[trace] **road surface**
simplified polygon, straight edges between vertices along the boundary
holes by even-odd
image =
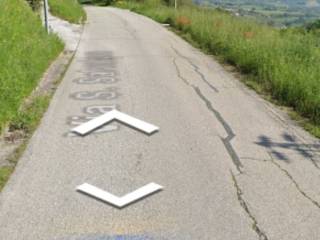
[[[33,136],[14,173],[0,196],[0,239],[11,240],[107,240],[111,239],[230,240],[318,240],[320,235],[320,164],[319,153],[320,143],[292,123],[286,115],[245,87],[211,57],[204,55],[158,23],[129,11],[110,8],[87,7],[88,19],[76,54],[40,126]],[[70,129],[114,108],[161,128],[156,134],[148,135],[117,122],[113,122],[83,137],[70,133]],[[152,182],[159,184],[165,189],[124,208],[120,209],[76,191],[76,187],[84,183],[88,183],[118,196],[122,196]]]

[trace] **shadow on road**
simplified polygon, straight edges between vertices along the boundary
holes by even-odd
[[[297,153],[303,157],[306,158],[314,158],[316,153],[320,153],[320,144],[304,144],[300,142],[293,136],[287,133],[283,133],[282,135],[283,141],[279,142],[278,141],[274,141],[269,137],[265,135],[261,135],[258,137],[258,141],[256,142],[255,143],[266,148],[268,148],[273,155],[276,159],[281,160],[288,162],[290,162],[290,161],[287,150],[291,150]],[[318,159],[317,163],[320,160]]]

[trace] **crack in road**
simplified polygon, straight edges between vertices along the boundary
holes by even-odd
[[[313,156],[311,157],[309,157],[310,162],[311,161],[315,168],[318,168],[316,169],[320,170],[320,168],[316,161],[317,161]]]
[[[229,125],[226,121],[216,109],[214,109],[211,103],[202,93],[199,88],[192,85],[197,94],[205,103],[207,107],[214,115],[226,131],[227,135],[227,137],[223,138],[222,136],[221,139],[228,153],[232,159],[239,172],[242,173],[241,167],[243,167],[239,157],[236,152],[231,143],[232,139],[236,136],[233,131]]]
[[[286,175],[292,183],[293,183],[300,194],[302,194],[303,197],[307,199],[314,205],[318,208],[320,209],[320,203],[310,197],[307,193],[302,190],[298,183],[290,173],[274,160],[271,153],[269,153],[270,157],[271,158],[269,162],[270,162]]]
[[[288,156],[287,158],[285,153],[278,149],[290,150],[294,151],[306,159],[308,159],[317,170],[320,170],[320,168],[317,162],[319,161],[318,156],[318,152],[317,148],[320,147],[320,144],[308,144],[301,141],[298,136],[291,132],[286,132],[282,134],[282,136],[285,142],[278,142],[273,140],[269,137],[265,135],[261,135],[258,137],[260,141],[254,142],[257,144],[264,147],[268,152],[268,150],[272,150],[272,155],[277,155],[277,159],[289,161]]]
[[[209,110],[214,114],[217,119],[222,125],[227,133],[228,136],[225,138],[220,137],[224,145],[229,154],[240,173],[242,172],[240,167],[243,167],[239,157],[231,144],[231,140],[236,136],[230,126],[217,110],[213,107],[211,102],[203,95],[200,89],[196,86],[188,82],[188,80],[182,76],[175,58],[173,60],[177,73],[178,77],[187,85],[191,87],[204,102]],[[243,193],[236,179],[235,175],[231,172],[233,182],[237,192],[237,197],[239,202],[241,206],[247,214],[249,218],[253,221],[252,228],[257,234],[260,240],[268,240],[267,236],[261,228],[260,228],[256,219],[250,210],[247,203],[243,197]],[[273,164],[287,176],[293,183],[300,194],[318,208],[320,208],[320,203],[313,199],[304,192],[296,181],[293,177],[287,170],[283,168],[277,163],[274,160],[271,155],[271,160],[262,160],[269,163],[269,161]]]
[[[278,163],[275,160],[272,156],[272,153],[267,152],[269,153],[270,159],[261,159],[246,157],[241,157],[241,159],[245,159],[257,161],[262,162],[267,162],[271,163],[275,166],[287,176],[289,180],[293,183],[298,192],[305,198],[318,208],[320,209],[320,203],[317,201],[311,198],[306,192],[302,190],[298,183],[291,174]]]
[[[251,157],[240,157],[240,159],[245,160],[249,160],[261,162],[266,162],[269,160],[257,158]]]
[[[176,54],[187,61],[194,69],[194,70],[200,77],[210,88],[216,92],[219,92],[219,90],[208,81],[203,73],[201,72],[199,67],[195,64],[187,57],[183,55],[175,48],[171,45],[171,47]]]
[[[320,170],[320,168],[317,162],[318,152],[314,152],[316,153],[312,153],[309,157],[308,155],[307,157],[311,162],[314,166],[316,168],[319,170]],[[301,145],[305,147],[307,149],[309,149],[309,151],[314,151],[312,147],[307,144],[303,143]]]
[[[176,62],[176,58],[173,58],[173,63],[175,67],[177,74],[178,78],[180,78],[186,85],[191,86],[189,82],[188,83],[187,79],[184,78],[181,74],[179,67]]]
[[[252,225],[252,229],[255,231],[259,238],[259,240],[268,240],[268,238],[267,236],[259,226],[257,221],[256,219],[251,212],[246,201],[244,200],[243,196],[243,192],[239,186],[239,185],[235,176],[230,169],[230,174],[231,174],[235,189],[236,189],[237,195],[238,200],[240,205],[246,213],[253,223]]]
[[[227,151],[238,171],[241,173],[243,172],[241,168],[243,168],[243,165],[239,157],[231,143],[232,139],[236,136],[233,131],[229,124],[227,122],[222,116],[219,111],[218,111],[213,107],[211,102],[203,95],[200,89],[196,86],[192,84],[191,84],[182,76],[178,66],[176,62],[176,58],[174,58],[173,61],[174,64],[177,72],[177,75],[184,83],[192,88],[200,98],[206,105],[208,110],[213,113],[213,114],[217,120],[218,120],[225,130],[227,134],[227,137],[223,138],[224,137],[220,137]]]

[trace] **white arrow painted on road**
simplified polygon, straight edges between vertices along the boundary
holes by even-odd
[[[118,197],[110,193],[100,189],[87,183],[84,183],[76,188],[76,190],[84,193],[111,204],[119,208],[121,208],[130,204],[140,199],[158,191],[162,190],[163,188],[162,186],[155,183],[150,183],[130,193],[125,195],[122,197]]]
[[[117,110],[112,110],[102,115],[76,127],[71,130],[73,132],[77,133],[81,135],[84,135],[105,124],[110,122],[114,120],[117,120],[130,126],[149,134],[159,130],[159,127],[156,126],[135,118],[121,112]]]

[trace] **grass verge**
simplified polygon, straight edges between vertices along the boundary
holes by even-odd
[[[4,129],[8,122],[17,117],[19,108],[25,98],[30,95],[31,91],[36,87],[40,78],[49,65],[58,55],[63,49],[63,44],[56,35],[46,33],[38,16],[32,12],[25,0],[2,0],[0,3],[0,50],[1,54],[0,59],[0,132]]]
[[[15,130],[23,131],[25,135],[30,135],[36,128],[43,114],[47,108],[49,104],[50,100],[50,96],[49,95],[45,95],[43,96],[38,96],[33,99],[32,99],[31,103],[27,104],[24,106],[10,123],[9,127],[9,131],[12,132],[17,131]]]
[[[65,55],[57,61],[57,65],[59,70],[53,75],[49,76],[50,85],[45,89],[41,89],[33,93],[24,103],[20,108],[19,113],[10,121],[8,133],[10,133],[8,141],[14,142],[18,140],[20,142],[15,149],[6,159],[6,165],[0,167],[0,191],[4,187],[15,167],[19,159],[27,146],[29,140],[39,124],[41,120],[49,105],[52,96],[56,88],[61,81],[73,58],[73,55]]]
[[[320,137],[320,70],[319,66],[320,60],[320,39],[314,34],[292,29],[281,30],[243,18],[234,16],[222,10],[201,8],[194,6],[181,7],[177,11],[156,0],[147,0],[142,3],[133,1],[121,1],[116,3],[117,7],[126,8],[149,17],[161,23],[167,23],[187,40],[200,48],[217,56],[224,61],[235,66],[251,80],[244,80],[250,86],[269,96],[279,104],[290,107],[297,112],[295,119],[299,116],[304,119],[302,125],[315,136]]]
[[[6,167],[1,167],[0,170],[0,191],[1,191],[7,181],[7,180],[13,171],[14,168],[11,166],[4,166]]]
[[[10,176],[14,170],[18,160],[24,151],[27,144],[27,140],[32,134],[38,125],[41,119],[49,104],[50,98],[49,94],[42,96],[38,96],[33,99],[28,105],[26,105],[12,121],[9,126],[9,130],[12,134],[12,141],[14,141],[16,137],[14,133],[16,132],[23,133],[23,137],[25,140],[15,150],[7,159],[8,165],[0,167],[0,191],[5,185]],[[22,137],[20,134],[18,138]]]
[[[76,0],[49,0],[50,12],[54,15],[58,17],[68,21],[72,23],[76,23],[77,24],[85,22],[86,18],[86,14],[83,8],[80,3]]]

